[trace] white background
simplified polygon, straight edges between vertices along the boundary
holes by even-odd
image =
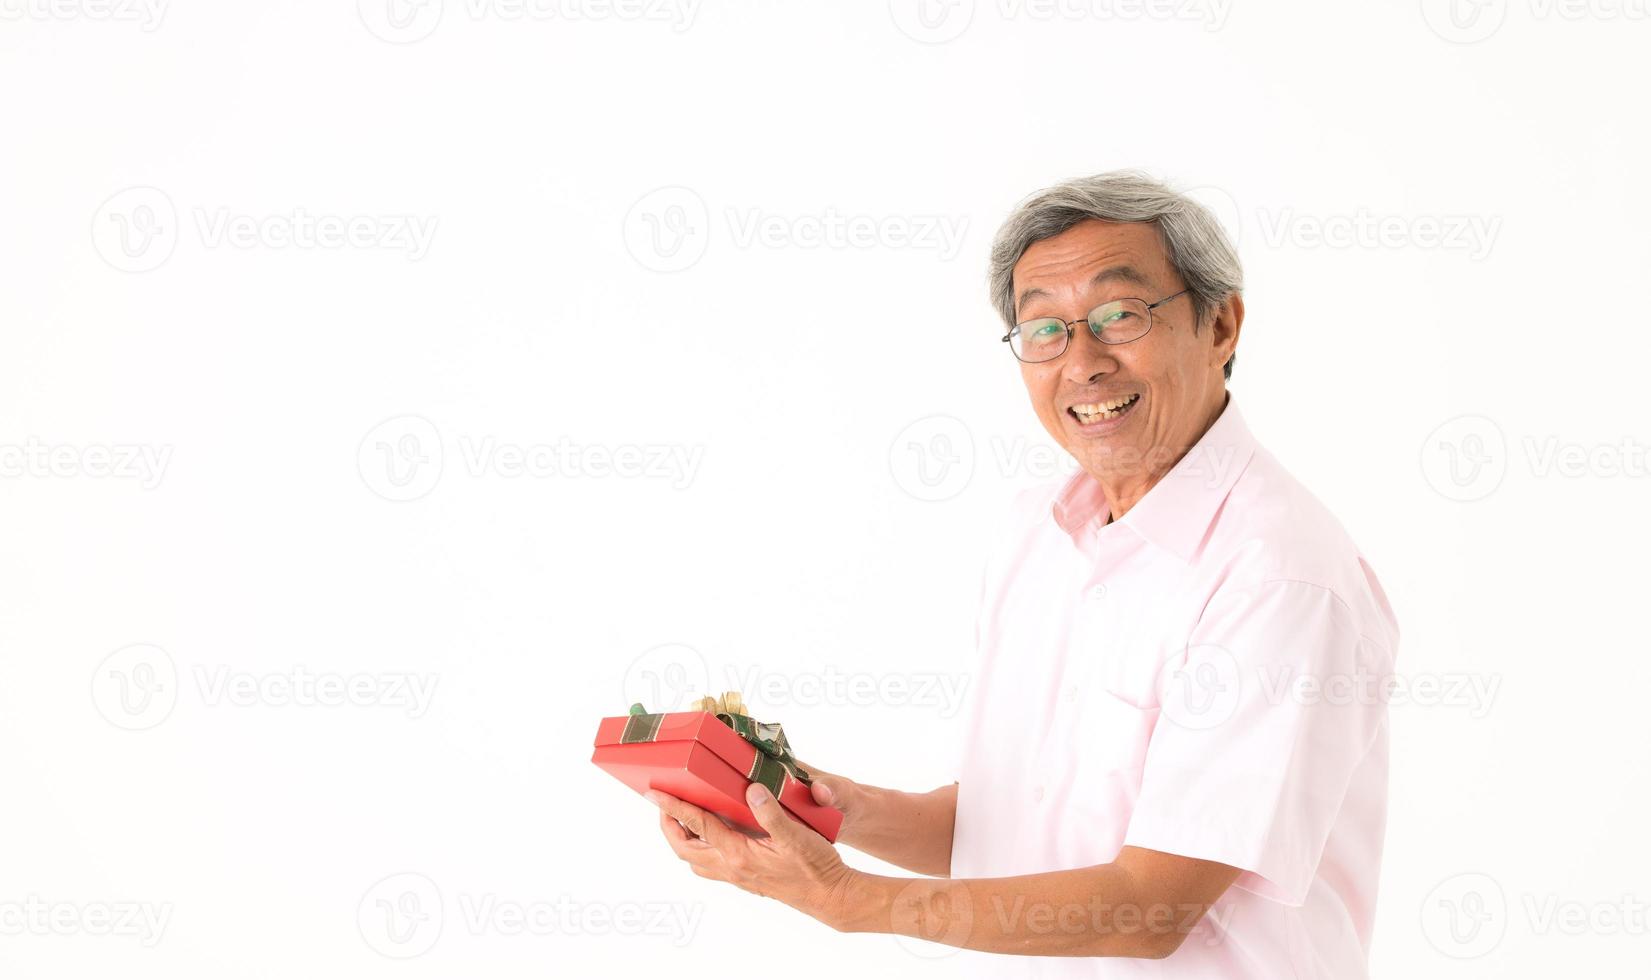
[[[869,782],[921,790],[943,782],[961,707],[942,684],[968,685],[980,551],[1015,490],[1065,472],[1033,418],[983,286],[990,233],[1018,197],[1061,178],[1133,165],[1199,191],[1239,236],[1249,313],[1232,387],[1254,432],[1339,515],[1379,572],[1402,623],[1401,678],[1495,692],[1395,704],[1390,821],[1372,966],[1376,976],[1625,976],[1651,961],[1646,759],[1647,317],[1646,5],[1426,4],[959,2],[837,4],[726,2],[640,8],[583,0],[521,11],[500,0],[436,0],[397,23],[381,3],[0,1],[5,153],[0,154],[0,464],[1,973],[7,977],[726,975],[947,975],[958,963],[879,936],[840,936],[772,903],[695,878],[665,849],[649,806],[587,761],[597,720],[637,701],[739,686],[818,763]],[[314,677],[364,685],[346,704],[308,704]],[[166,916],[163,930],[100,926],[128,907]],[[392,937],[383,906],[407,895],[423,917]],[[537,916],[520,935],[495,913],[512,902]],[[399,686],[409,675],[433,686],[417,704]],[[1452,909],[1481,928],[1451,935]]]

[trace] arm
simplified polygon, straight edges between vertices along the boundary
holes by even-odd
[[[839,842],[891,864],[919,874],[941,877],[949,875],[957,796],[956,782],[925,793],[912,793],[865,785],[804,764],[814,777],[813,792],[815,802],[843,810],[844,820],[838,835]]]
[[[891,933],[987,952],[1055,956],[1114,956],[1159,959],[1171,955],[1240,872],[1228,865],[1127,846],[1112,863],[1078,869],[1012,877],[948,881],[906,880],[854,873],[828,922],[841,931]]]
[[[768,837],[753,838],[727,827],[699,808],[654,791],[647,795],[661,808],[661,828],[672,849],[701,877],[728,882],[748,891],[781,901],[841,931],[894,933],[976,950],[1026,955],[1163,957],[1171,954],[1240,872],[1223,864],[1127,846],[1114,862],[1093,867],[1006,878],[955,880],[903,879],[869,875],[847,868],[827,841],[786,813],[760,785],[751,785],[747,800]]]

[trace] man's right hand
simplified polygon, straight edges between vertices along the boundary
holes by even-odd
[[[840,840],[853,834],[858,808],[854,804],[857,785],[852,780],[805,765],[802,767],[813,776],[811,787],[813,801],[818,805],[834,807],[843,813],[843,820],[838,834]]]
[[[953,783],[927,793],[916,794],[865,785],[798,760],[812,778],[811,790],[814,803],[839,809],[844,815],[837,841],[909,871],[939,877],[949,876],[953,828],[955,820],[957,784]]]

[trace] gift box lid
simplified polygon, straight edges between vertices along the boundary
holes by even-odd
[[[659,719],[657,731],[649,741],[659,743],[677,741],[697,741],[739,772],[749,771],[757,747],[746,741],[712,713],[701,711],[691,711],[648,715],[615,716],[601,719],[593,745],[598,746],[625,744],[624,735],[633,718]]]
[[[592,761],[604,766],[619,761],[618,751],[626,747],[692,746],[693,751],[703,750],[729,768],[730,775],[765,783],[790,813],[807,824],[829,841],[834,841],[842,822],[842,812],[834,807],[814,802],[809,787],[786,772],[778,762],[742,736],[715,714],[703,710],[652,715],[640,714],[601,718],[594,742],[596,753]],[[736,790],[728,800],[712,799],[688,800],[726,816],[751,829],[760,829],[743,800],[743,790]],[[766,768],[768,775],[758,775]]]

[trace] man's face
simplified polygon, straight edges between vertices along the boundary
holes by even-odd
[[[1104,345],[1081,321],[1064,353],[1050,362],[1019,364],[1032,404],[1047,432],[1090,473],[1128,480],[1137,475],[1156,476],[1188,450],[1225,405],[1222,367],[1235,347],[1242,304],[1235,296],[1210,325],[1196,333],[1190,293],[1152,309],[1152,328],[1146,336],[1126,344]],[[1116,299],[1135,298],[1153,304],[1186,288],[1165,254],[1156,226],[1088,220],[1028,248],[1012,270],[1017,322],[1048,316],[1079,322],[1096,306]],[[1109,411],[1099,410],[1120,400],[1126,403]]]

